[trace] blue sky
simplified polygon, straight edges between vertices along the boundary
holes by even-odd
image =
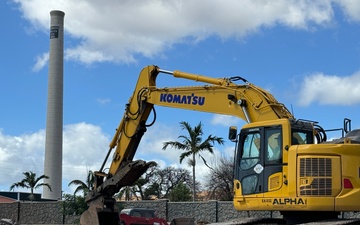
[[[287,1],[283,0],[267,1],[222,1],[218,0],[180,1],[157,0],[151,1],[107,1],[103,2],[80,0],[76,1],[58,0],[6,0],[0,2],[1,25],[0,100],[1,104],[0,133],[0,190],[8,190],[11,184],[22,179],[22,172],[30,170],[42,175],[45,139],[47,88],[50,11],[55,9],[65,11],[64,112],[64,137],[63,190],[70,193],[74,190],[66,186],[72,179],[85,179],[87,171],[99,169],[108,148],[108,144],[123,114],[125,105],[132,93],[140,70],[145,66],[153,64],[165,70],[179,70],[214,77],[242,76],[252,83],[268,90],[281,102],[294,111],[295,117],[318,121],[325,129],[340,128],[345,117],[352,119],[352,128],[359,128],[360,76],[360,1]],[[179,126],[179,121],[188,121],[194,126],[201,121],[205,126],[205,134],[211,134],[227,138],[228,125],[242,126],[244,122],[238,119],[210,114],[157,107],[157,122],[146,133],[135,158],[157,161],[162,166],[187,167],[186,163],[179,164],[179,152],[174,150],[161,151],[163,141],[175,140],[179,134],[183,134]],[[209,161],[215,162],[221,156],[232,156],[234,144],[227,140],[225,146],[216,146],[216,156],[206,155]],[[158,86],[199,85],[164,75],[158,78]],[[206,180],[206,167],[199,162],[197,177]],[[338,137],[335,132],[331,137]]]

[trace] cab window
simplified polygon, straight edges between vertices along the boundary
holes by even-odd
[[[292,133],[292,145],[308,144],[312,144],[314,143],[313,139],[313,135],[312,131],[297,130],[293,130]]]
[[[265,130],[265,144],[266,152],[265,150],[266,157],[266,161],[271,162],[281,162],[282,152],[282,139],[281,128],[279,127],[277,128],[269,128]]]
[[[260,143],[260,137],[261,137],[259,132],[255,132],[253,133],[248,133],[244,138],[242,149],[241,159],[240,163],[240,167],[242,170],[246,170],[256,165],[260,160],[259,155],[261,141]]]

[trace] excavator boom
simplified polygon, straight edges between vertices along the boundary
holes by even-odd
[[[213,113],[236,116],[248,122],[273,120],[281,118],[294,118],[289,111],[283,104],[278,102],[270,93],[254,85],[247,82],[241,85],[233,83],[232,80],[244,79],[238,77],[228,78],[215,78],[194,74],[177,71],[172,72],[161,69],[155,66],[148,66],[143,69],[140,74],[133,94],[128,103],[122,120],[110,144],[110,148],[116,148],[109,173],[112,177],[121,167],[122,163],[132,160],[142,136],[148,126],[146,123],[150,114],[154,109],[154,105]],[[202,86],[168,87],[160,88],[156,86],[156,79],[160,73],[173,75],[176,78],[180,78],[206,83]]]

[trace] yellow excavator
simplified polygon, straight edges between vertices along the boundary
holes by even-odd
[[[243,77],[215,78],[178,71],[163,70],[156,66],[146,66],[140,73],[135,89],[126,106],[124,115],[109,146],[109,150],[100,169],[96,174],[95,187],[85,198],[90,208],[82,214],[80,221],[81,225],[120,225],[118,213],[113,195],[123,187],[133,183],[155,163],[133,159],[143,135],[149,127],[155,122],[156,116],[154,105],[235,116],[248,122],[238,134],[236,127],[229,128],[229,138],[236,143],[234,171],[234,197],[233,201],[235,209],[249,211],[280,211],[287,220],[295,223],[300,220],[315,221],[321,219],[334,219],[342,211],[360,211],[360,140],[354,135],[347,135],[341,139],[326,143],[326,133],[316,122],[296,119],[286,107],[265,90],[250,83]],[[186,79],[202,83],[197,86],[171,87],[156,87],[156,79],[159,74],[171,75],[176,78]],[[102,171],[112,153],[111,165],[107,173]],[[152,121],[148,121],[149,116],[153,113]],[[237,80],[243,84],[236,84]]]

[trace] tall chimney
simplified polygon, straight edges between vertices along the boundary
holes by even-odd
[[[64,43],[64,19],[65,13],[61,11],[55,10],[50,12],[51,19],[50,32],[49,68],[48,69],[48,87],[47,110],[46,131],[45,150],[44,175],[50,177],[43,182],[51,185],[51,190],[44,185],[42,197],[43,199],[61,200],[62,196],[62,156],[63,122],[63,61],[64,49],[63,51]]]

